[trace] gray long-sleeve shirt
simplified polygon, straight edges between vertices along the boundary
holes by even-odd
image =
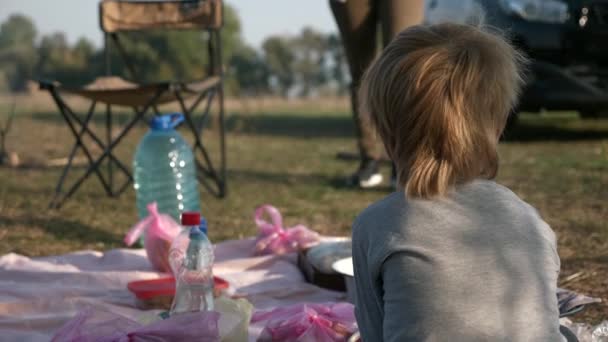
[[[353,227],[353,253],[356,288],[356,315],[363,342],[399,341],[563,341],[559,331],[559,315],[556,293],[557,280],[560,264],[553,231],[539,216],[536,210],[517,197],[513,192],[491,181],[478,180],[457,187],[446,197],[431,200],[406,199],[403,192],[397,192],[370,206],[356,220]]]

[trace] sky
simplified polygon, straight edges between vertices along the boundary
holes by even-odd
[[[246,42],[259,48],[264,38],[272,34],[294,34],[300,31],[304,26],[311,26],[323,32],[331,32],[337,30],[328,4],[329,0],[226,0],[226,2],[236,8],[241,19],[243,36]],[[97,9],[98,0],[0,0],[0,23],[13,13],[20,13],[29,16],[35,23],[40,35],[60,31],[65,32],[70,43],[75,42],[78,38],[83,36],[91,40],[97,46],[101,45],[102,37],[99,27]]]

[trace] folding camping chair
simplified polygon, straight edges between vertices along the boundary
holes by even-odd
[[[74,145],[57,184],[51,207],[58,208],[79,189],[83,182],[93,174],[97,176],[108,196],[119,196],[134,181],[130,169],[112,153],[130,130],[150,112],[159,114],[158,105],[177,101],[185,117],[186,124],[194,137],[193,149],[199,170],[198,177],[201,184],[210,192],[220,198],[226,195],[226,168],[224,114],[223,74],[221,64],[221,47],[220,32],[223,22],[222,0],[198,0],[176,1],[102,0],[100,4],[100,25],[104,35],[104,44],[107,75],[82,88],[63,87],[59,82],[40,81],[40,88],[49,91],[61,114],[75,139]],[[209,61],[206,79],[192,82],[168,82],[145,84],[139,82],[137,71],[122,45],[119,36],[121,32],[147,30],[152,29],[200,30],[206,33],[206,42]],[[219,138],[219,162],[214,163],[201,137],[203,125],[210,115],[213,103],[217,103]],[[81,149],[89,163],[86,172],[74,181],[67,191],[63,191],[67,176],[73,166],[74,156]],[[112,75],[109,54],[110,42],[114,43],[130,74],[130,81]],[[112,136],[113,106],[122,106],[131,108],[134,114],[115,137]],[[78,115],[63,99],[62,94],[78,95],[92,101],[86,115]],[[97,136],[89,125],[98,103],[105,104],[105,137]],[[122,184],[115,184],[113,173],[116,168],[127,178]],[[86,141],[90,141],[103,152],[95,157]],[[194,111],[204,102],[204,110],[196,117]],[[190,105],[185,102],[187,98],[194,100]],[[104,173],[102,167],[104,163],[107,167]]]

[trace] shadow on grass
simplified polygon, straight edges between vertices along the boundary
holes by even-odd
[[[331,178],[327,175],[319,173],[307,174],[304,175],[300,174],[291,174],[284,172],[262,171],[256,171],[241,169],[230,169],[227,171],[229,179],[238,179],[253,182],[266,182],[278,184],[300,184],[304,183],[317,184],[325,183],[329,184],[331,182]]]
[[[605,139],[608,138],[608,126],[605,130],[597,129],[566,127],[550,122],[529,124],[525,123],[518,124],[506,131],[503,137],[503,141],[508,142],[530,142],[553,141],[581,141]]]
[[[121,237],[117,235],[101,230],[92,227],[81,222],[73,221],[55,217],[42,218],[27,216],[5,217],[0,215],[0,226],[12,227],[11,226],[23,225],[31,227],[38,227],[50,234],[59,240],[77,241],[84,244],[91,243],[105,242],[110,243],[120,241]]]
[[[263,182],[277,184],[293,185],[298,184],[325,185],[338,190],[361,192],[385,193],[394,191],[394,188],[388,184],[367,189],[362,189],[348,184],[347,179],[347,174],[337,176],[333,175],[317,173],[303,175],[299,174],[280,173],[269,171],[254,171],[239,169],[232,169],[228,171],[229,179],[239,178],[251,182]]]
[[[270,114],[244,114],[234,113],[227,115],[225,127],[227,132],[264,135],[271,136],[302,137],[348,137],[354,135],[354,127],[350,116],[327,116],[315,114],[274,113]],[[35,120],[61,125],[65,124],[63,119],[59,112],[42,112],[33,114],[30,117]],[[112,122],[114,126],[124,125],[132,119],[134,114],[129,112],[115,112],[112,117]],[[91,120],[98,127],[105,125],[106,121],[105,113],[95,113]],[[213,117],[207,117],[206,128],[213,121]],[[79,114],[80,119],[84,119],[84,115]],[[142,120],[137,125],[145,125]]]
[[[242,115],[236,114],[229,117],[226,127],[229,132],[236,132],[275,136],[300,137],[334,137],[343,138],[354,137],[354,126],[351,117],[347,115],[339,116],[332,115],[330,116],[286,113],[282,114],[271,113],[273,115]],[[565,119],[558,117],[548,117],[524,120],[509,130],[505,135],[506,141],[522,142],[537,141],[574,141],[608,139],[608,120],[584,121],[577,119]]]
[[[230,132],[235,132],[256,134],[272,136],[299,137],[338,137],[336,138],[350,137],[354,135],[354,128],[352,120],[349,116],[329,116],[308,114],[274,113],[271,115],[233,115],[229,117],[226,123],[227,130]]]
[[[582,266],[587,263],[592,262],[590,263],[595,263],[603,265],[607,265],[608,263],[608,254],[604,254],[606,255],[593,256],[589,257],[578,257],[562,258],[562,261],[567,261],[568,263],[577,265]]]
[[[29,118],[34,120],[56,124],[65,124],[64,118],[58,110],[54,111],[30,113]],[[127,111],[113,112],[112,117],[112,124],[118,126],[127,124],[131,120],[132,120],[135,114],[131,111]],[[97,125],[105,125],[106,121],[105,108],[102,112],[102,107],[98,107],[98,109],[91,118],[91,122]],[[82,120],[84,120],[86,111],[75,111],[78,116]],[[21,115],[26,117],[26,114]]]
[[[352,119],[349,115],[341,115],[305,114],[284,112],[284,113],[271,112],[271,113],[252,114],[232,113],[228,114],[226,120],[226,129],[228,133],[234,133],[255,134],[267,136],[300,137],[325,137],[346,138],[354,136],[354,127]],[[579,141],[604,139],[608,138],[608,120],[588,120],[582,121],[577,118],[565,118],[558,115],[542,117],[531,114],[504,133],[503,141],[510,142],[557,141]],[[32,119],[59,124],[64,124],[63,119],[57,111],[31,114]],[[124,125],[132,119],[133,113],[126,111],[113,113],[113,125]],[[105,125],[105,114],[101,112],[93,116],[92,121],[97,125]],[[214,118],[208,118],[208,125]],[[145,125],[141,121],[139,125]]]

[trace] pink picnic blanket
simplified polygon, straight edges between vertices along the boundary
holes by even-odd
[[[146,312],[135,308],[135,299],[127,289],[127,283],[134,280],[151,279],[163,276],[154,270],[146,258],[145,250],[117,249],[104,252],[86,251],[41,258],[30,258],[15,254],[8,254],[0,257],[0,334],[2,341],[48,341],[56,330],[82,310],[89,307],[100,308],[136,319],[145,317]],[[216,246],[216,262],[213,272],[229,282],[235,295],[244,296],[258,309],[267,309],[305,302],[332,302],[345,300],[345,294],[326,290],[306,283],[296,264],[296,254],[251,257],[255,241],[251,239],[222,242]],[[254,342],[264,327],[252,325],[250,329],[250,340]]]

